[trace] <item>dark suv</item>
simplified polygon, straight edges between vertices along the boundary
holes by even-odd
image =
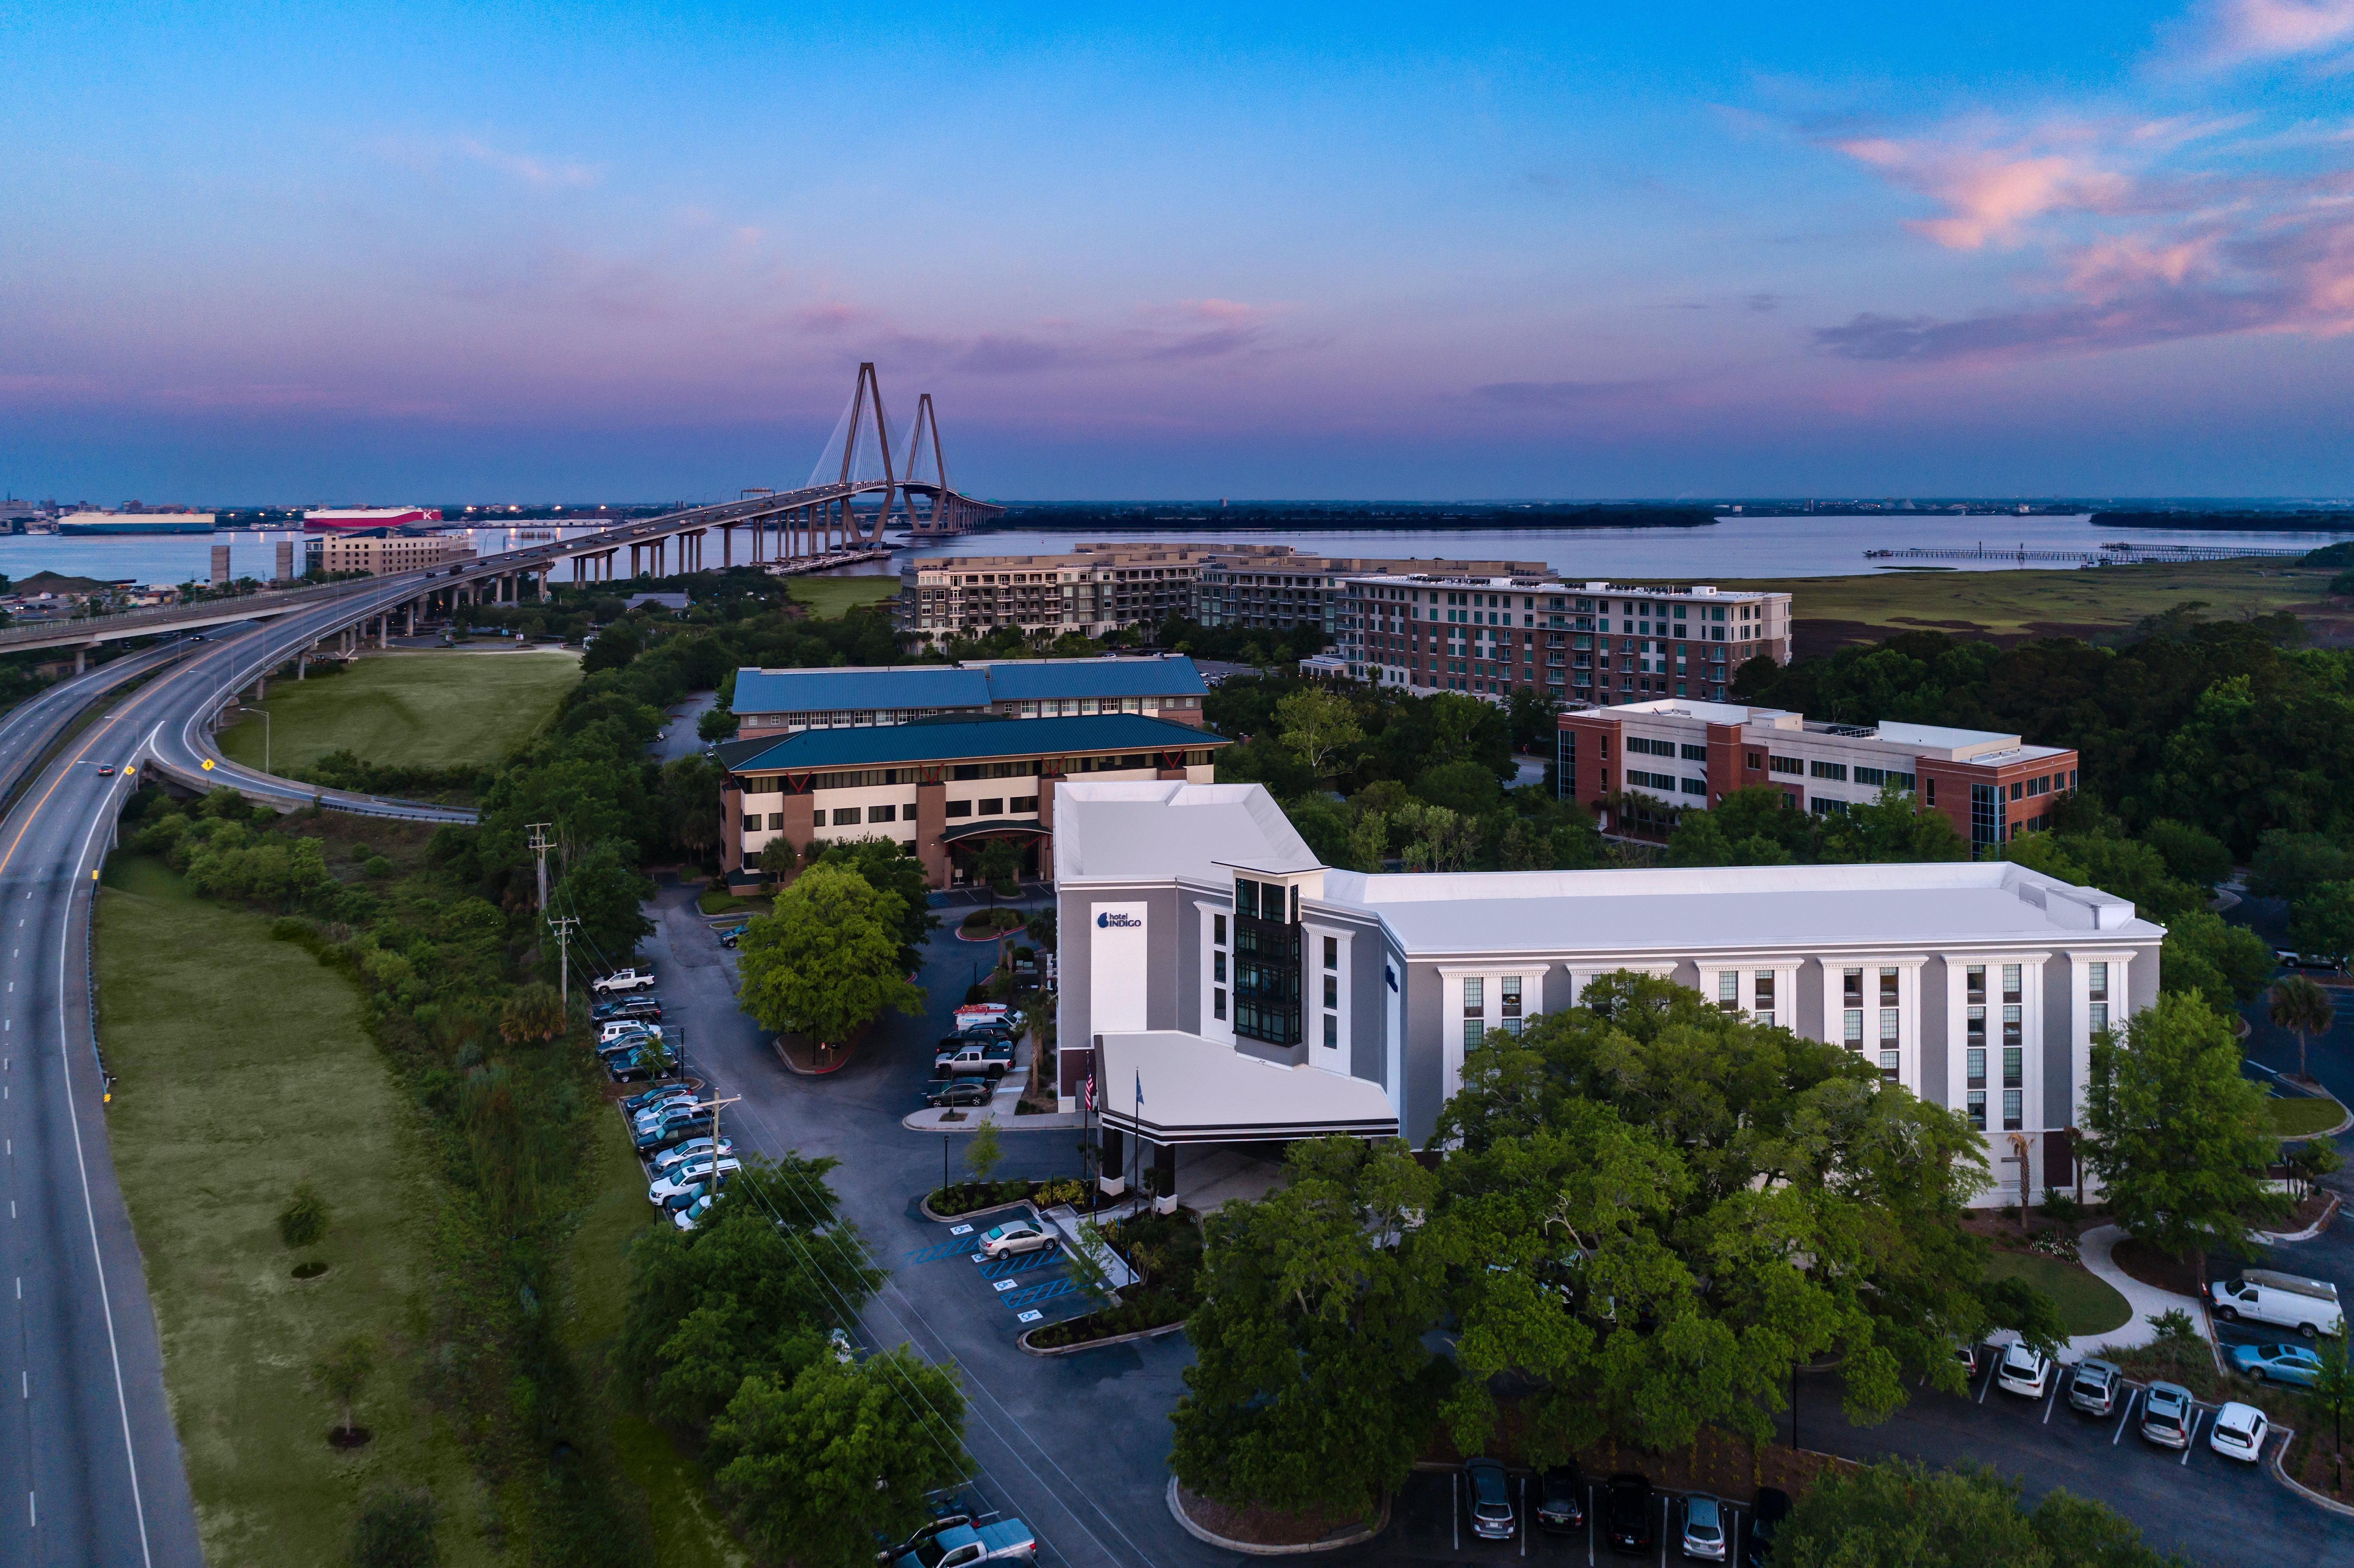
[[[1584,1527],[1585,1495],[1581,1471],[1574,1462],[1545,1469],[1539,1480],[1539,1499],[1534,1517],[1540,1528],[1549,1532],[1566,1533]]]
[[[1648,1554],[1655,1544],[1654,1491],[1649,1478],[1638,1473],[1619,1473],[1609,1478],[1603,1509],[1605,1531],[1612,1549],[1627,1554]]]

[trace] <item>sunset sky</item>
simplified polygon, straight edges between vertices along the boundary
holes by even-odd
[[[2117,4],[1240,7],[193,5],[29,3],[0,9],[0,489],[18,495],[185,501],[699,498],[804,482],[863,358],[877,361],[895,426],[934,393],[959,488],[1002,498],[2072,494],[2347,496],[2354,482],[2354,0],[2229,0],[2176,9]]]

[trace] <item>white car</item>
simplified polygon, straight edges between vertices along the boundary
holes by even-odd
[[[708,1152],[700,1157],[688,1160],[649,1185],[649,1201],[657,1205],[665,1205],[711,1181],[714,1174],[714,1160]],[[720,1157],[716,1162],[717,1174],[721,1178],[740,1169],[740,1161],[731,1157]]]
[[[650,1102],[632,1115],[631,1123],[633,1131],[644,1131],[661,1121],[665,1115],[677,1108],[695,1105],[699,1098],[697,1091],[683,1088]]]
[[[668,1174],[684,1161],[711,1155],[713,1149],[713,1139],[706,1137],[689,1140],[652,1156],[649,1172],[657,1179]],[[724,1156],[732,1154],[732,1141],[723,1138],[718,1144],[718,1152]]]
[[[2223,1457],[2253,1464],[2260,1459],[2268,1436],[2268,1422],[2263,1411],[2240,1401],[2224,1404],[2217,1413],[2209,1436],[2211,1449]]]
[[[673,1224],[682,1231],[693,1231],[709,1210],[714,1201],[714,1195],[706,1194],[696,1199],[690,1204],[673,1213]]]
[[[591,990],[600,994],[615,994],[653,988],[658,983],[652,969],[623,969],[591,981]]]
[[[979,1243],[981,1251],[991,1258],[1030,1252],[1058,1245],[1056,1236],[1031,1221],[1016,1220],[997,1226],[985,1233]]]
[[[640,1021],[629,1020],[609,1022],[599,1027],[599,1046],[634,1036],[641,1036],[658,1040],[663,1036],[661,1026]]]
[[[2055,1370],[2053,1361],[2022,1340],[2013,1342],[2004,1350],[1997,1372],[1997,1383],[2007,1392],[2031,1398],[2041,1399],[2050,1391]]]

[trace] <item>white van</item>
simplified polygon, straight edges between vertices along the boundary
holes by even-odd
[[[2267,1270],[2248,1269],[2241,1275],[2211,1287],[2211,1297],[2216,1314],[2227,1321],[2251,1320],[2296,1330],[2307,1338],[2343,1334],[2345,1324],[2336,1285]]]

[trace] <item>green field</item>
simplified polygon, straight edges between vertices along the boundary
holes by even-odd
[[[426,1150],[407,1101],[362,1030],[356,987],[296,945],[271,940],[269,918],[200,901],[160,861],[119,855],[108,865],[95,936],[101,1039],[117,1084],[109,1117],[114,1160],[140,1245],[161,1334],[167,1386],[209,1562],[304,1567],[343,1561],[360,1499],[377,1485],[429,1486],[438,1504],[443,1564],[486,1564],[497,1560],[474,1524],[483,1499],[457,1441],[418,1398],[430,1188]],[[356,1330],[376,1338],[378,1371],[355,1414],[375,1440],[347,1456],[324,1440],[340,1414],[309,1385],[306,1369],[334,1341]],[[324,1241],[297,1253],[282,1245],[273,1223],[298,1180],[309,1178],[334,1209]],[[291,1267],[313,1256],[331,1266],[323,1277],[297,1282]]]
[[[2265,1101],[2273,1134],[2285,1139],[2308,1137],[2334,1129],[2348,1118],[2344,1106],[2334,1099],[2324,1097],[2316,1097],[2276,1096]]]
[[[2233,619],[2244,612],[2293,611],[2317,623],[2317,631],[2341,642],[2354,629],[2354,609],[2331,603],[2325,590],[2333,573],[2270,560],[2110,567],[2079,570],[1898,571],[1843,577],[1719,580],[1722,587],[1790,591],[1801,652],[1818,652],[1844,641],[1877,640],[1908,630],[1944,630],[1961,635],[2018,640],[2041,635],[2085,635],[2117,630],[2187,600],[2204,601],[2211,619]]]
[[[2071,1336],[2107,1333],[2124,1326],[2132,1319],[2132,1308],[2122,1294],[2079,1266],[2035,1254],[1997,1252],[1988,1261],[1987,1273],[1990,1278],[2021,1278],[2052,1297]]]
[[[788,578],[790,595],[798,602],[809,606],[813,616],[822,619],[834,619],[851,609],[889,601],[898,595],[900,584],[896,574],[851,576],[816,575]]]
[[[533,652],[518,653],[396,653],[361,659],[345,673],[303,681],[281,680],[271,686],[266,706],[270,714],[269,766],[278,774],[291,774],[333,750],[348,749],[370,763],[440,768],[489,765],[543,724],[579,678],[579,656],[571,652]],[[222,751],[233,760],[256,768],[264,766],[265,726],[260,718],[249,718],[221,733]]]

